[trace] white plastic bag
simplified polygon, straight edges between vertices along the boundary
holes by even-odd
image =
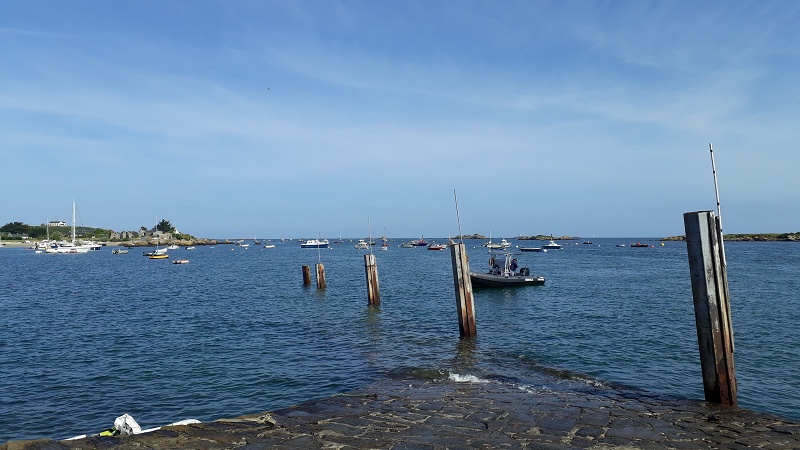
[[[141,433],[141,429],[137,422],[131,416],[126,413],[121,416],[117,417],[114,423],[114,427],[118,430],[120,435],[128,435],[137,434]]]

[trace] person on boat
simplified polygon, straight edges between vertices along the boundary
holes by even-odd
[[[510,264],[510,269],[512,272],[516,272],[516,270],[519,266],[516,258],[513,258]]]

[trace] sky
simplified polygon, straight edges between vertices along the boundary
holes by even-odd
[[[71,222],[73,199],[77,205],[78,225],[130,231],[166,219],[184,233],[207,238],[354,237],[385,234],[391,237],[445,237],[474,233],[497,237],[546,234],[586,237],[664,237],[684,234],[683,213],[717,208],[709,144],[713,146],[724,233],[800,232],[800,150],[800,1],[557,1],[343,0],[211,1],[3,0],[0,13],[0,224],[19,221],[36,226],[50,219]]]

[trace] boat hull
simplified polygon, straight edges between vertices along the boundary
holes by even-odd
[[[541,276],[533,276],[511,275],[509,276],[495,275],[487,273],[480,273],[470,272],[470,278],[474,287],[511,287],[537,285],[544,285],[545,281],[545,278]]]

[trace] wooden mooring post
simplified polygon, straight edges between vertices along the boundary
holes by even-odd
[[[684,219],[696,323],[705,397],[706,401],[734,406],[738,405],[733,349],[733,337],[724,249],[719,218],[712,210],[684,213]]]
[[[326,279],[324,265],[321,263],[316,263],[316,271],[317,289],[319,290],[326,289]]]
[[[380,304],[380,295],[378,274],[377,269],[376,258],[374,254],[364,254],[364,261],[367,285],[368,303],[371,306],[376,306]]]
[[[454,282],[458,318],[460,337],[465,338],[471,338],[477,335],[473,293],[471,281],[469,274],[469,264],[466,249],[463,243],[450,244],[451,254],[451,258]]]
[[[310,267],[306,265],[302,266],[303,281],[303,285],[306,286],[310,286],[311,284],[311,280]]]

